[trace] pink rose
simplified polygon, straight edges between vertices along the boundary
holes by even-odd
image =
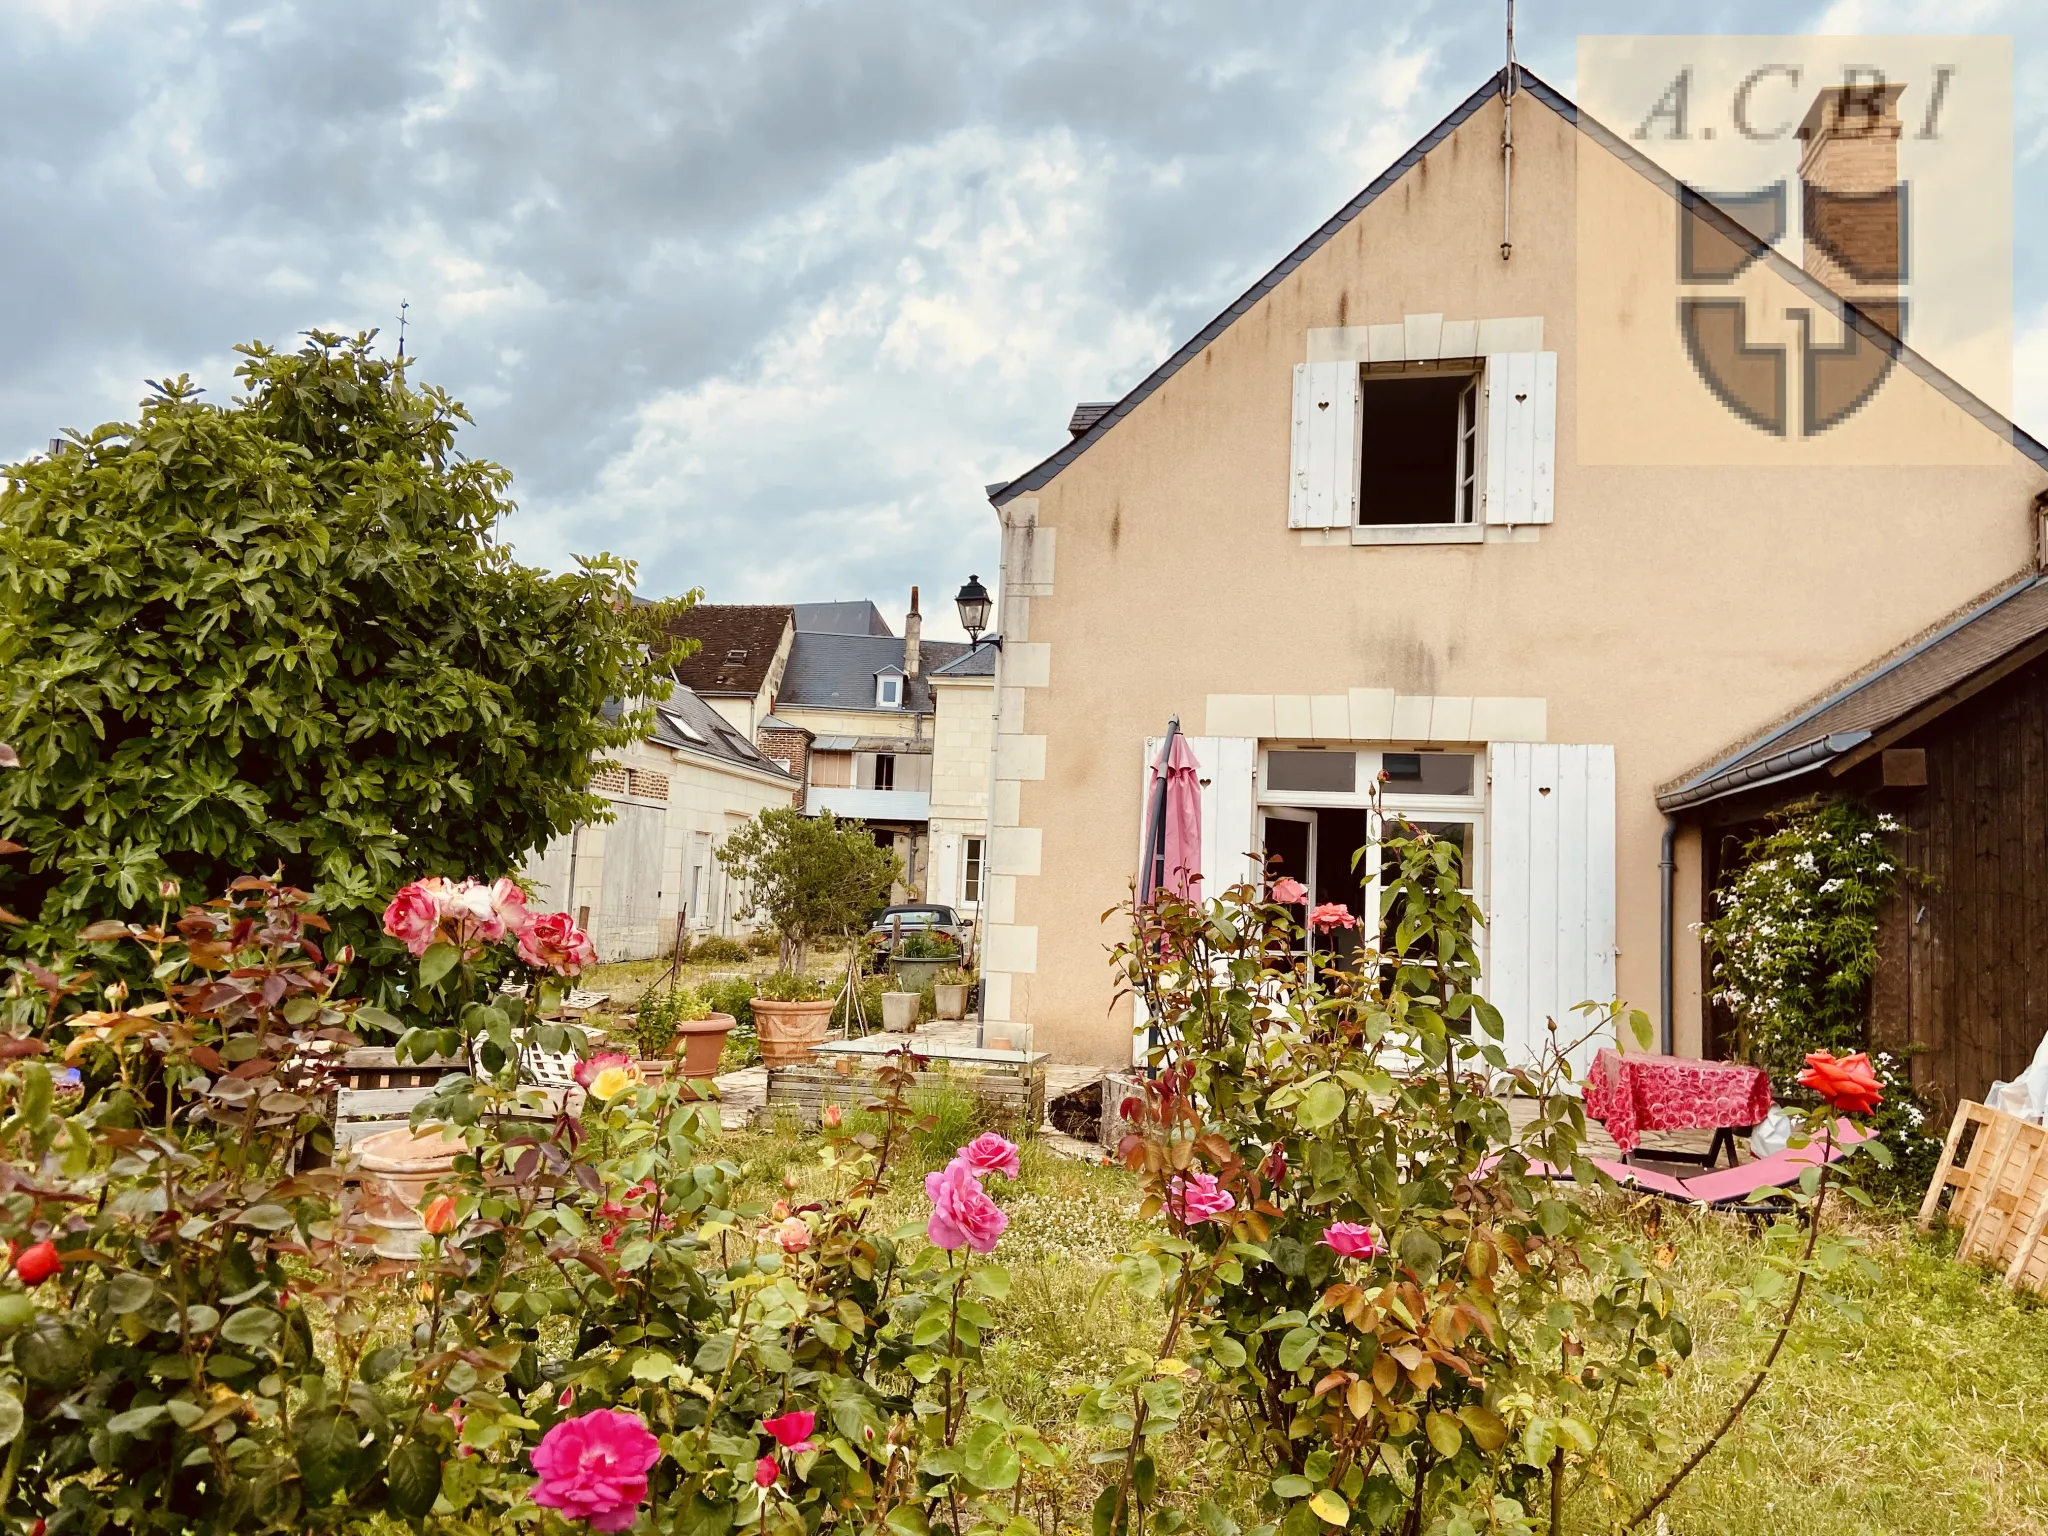
[[[1358,926],[1357,919],[1351,914],[1346,906],[1340,903],[1323,903],[1314,909],[1310,917],[1310,924],[1319,931],[1327,932],[1335,928],[1353,929]]]
[[[1012,1181],[1020,1175],[1020,1154],[1017,1146],[995,1132],[985,1132],[957,1151],[957,1157],[965,1162],[978,1178],[998,1171]]]
[[[772,1436],[780,1447],[793,1453],[816,1449],[808,1439],[815,1425],[815,1414],[808,1411],[791,1411],[777,1417],[761,1421],[760,1429]]]
[[[964,1246],[985,1254],[992,1251],[1008,1223],[1007,1214],[986,1195],[975,1172],[963,1158],[956,1157],[944,1170],[927,1175],[926,1190],[934,1208],[928,1222],[928,1238],[937,1246],[954,1252]]]
[[[791,1255],[797,1255],[809,1249],[812,1243],[812,1235],[809,1227],[802,1217],[791,1215],[782,1220],[776,1231],[776,1240],[784,1252]]]
[[[1213,1174],[1196,1173],[1188,1176],[1175,1176],[1168,1184],[1166,1202],[1169,1212],[1187,1226],[1211,1220],[1220,1220],[1235,1207],[1234,1196],[1219,1186]]]
[[[471,878],[439,893],[442,919],[453,926],[458,941],[485,940],[493,943],[504,936],[505,928],[498,916],[491,887],[484,886]]]
[[[1347,1222],[1338,1222],[1326,1227],[1321,1242],[1344,1258],[1372,1259],[1384,1251],[1384,1241],[1375,1227]]]
[[[1310,896],[1306,886],[1291,877],[1283,877],[1272,884],[1269,895],[1272,902],[1284,905],[1298,905],[1305,904]]]
[[[774,1455],[762,1455],[756,1464],[754,1479],[758,1486],[765,1489],[773,1486],[779,1480],[779,1471]]]
[[[597,959],[587,934],[577,926],[567,912],[531,916],[516,938],[519,956],[529,965],[572,976]]]
[[[594,1055],[578,1063],[573,1073],[574,1081],[580,1086],[588,1088],[600,1072],[612,1067],[629,1068],[634,1064],[632,1058],[616,1052],[608,1052]]]
[[[414,882],[402,887],[386,908],[383,918],[383,932],[400,940],[414,957],[422,956],[433,942],[440,920],[440,907],[427,882]]]
[[[597,1532],[619,1532],[628,1529],[637,1519],[638,1506],[649,1497],[647,1472],[661,1457],[660,1445],[637,1413],[601,1409],[560,1422],[548,1430],[530,1456],[537,1480],[531,1491],[535,1503],[560,1511],[566,1519],[586,1521]]]
[[[500,935],[510,934],[516,937],[531,920],[527,905],[527,895],[516,882],[507,877],[501,877],[492,883],[489,893],[494,917],[500,930]]]

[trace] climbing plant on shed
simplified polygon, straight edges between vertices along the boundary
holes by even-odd
[[[1780,814],[1771,829],[1745,845],[1742,866],[1716,895],[1714,916],[1701,927],[1713,958],[1715,996],[1737,1020],[1737,1054],[1769,1071],[1781,1089],[1797,1077],[1807,1051],[1853,1052],[1864,1048],[1868,988],[1878,964],[1877,914],[1899,880],[1898,861],[1885,838],[1902,830],[1897,821],[1854,800],[1804,800]]]
[[[362,940],[388,892],[410,875],[515,868],[526,851],[605,807],[587,788],[596,762],[634,737],[635,720],[605,713],[606,701],[659,692],[649,642],[676,604],[632,606],[630,563],[600,555],[559,576],[517,564],[497,533],[510,510],[508,470],[457,450],[463,406],[373,351],[373,335],[314,334],[295,352],[240,346],[246,395],[215,405],[186,377],[153,384],[137,420],[72,434],[57,451],[0,470],[0,736],[18,749],[25,771],[0,778],[0,834],[29,850],[0,864],[0,904],[28,921],[0,932],[0,945],[33,945],[90,917],[142,913],[167,878],[199,891],[257,869],[311,890],[343,935]]]

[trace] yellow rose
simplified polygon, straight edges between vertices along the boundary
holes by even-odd
[[[639,1087],[644,1080],[639,1068],[635,1066],[608,1066],[598,1073],[590,1083],[590,1093],[603,1101],[609,1101],[630,1089]]]

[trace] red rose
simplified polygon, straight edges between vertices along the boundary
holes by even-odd
[[[586,933],[576,925],[569,914],[559,912],[531,917],[517,937],[518,954],[528,965],[572,976],[596,961],[595,951]]]
[[[61,1261],[53,1243],[47,1239],[34,1244],[19,1254],[14,1263],[14,1270],[25,1286],[34,1287],[57,1274],[61,1268]]]
[[[1845,1114],[1866,1115],[1872,1114],[1884,1098],[1866,1053],[1859,1052],[1837,1060],[1829,1051],[1806,1055],[1807,1069],[1799,1075],[1798,1082],[1813,1091],[1834,1109]]]

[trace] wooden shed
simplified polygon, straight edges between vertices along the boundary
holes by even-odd
[[[1909,875],[1879,920],[1880,969],[1868,1005],[1873,1048],[1920,1047],[1912,1066],[1914,1087],[1943,1113],[2024,1071],[2048,1030],[2048,576],[2031,572],[1850,681],[1792,718],[1658,797],[1666,813],[1702,827],[1707,895],[1717,888],[1771,812],[1814,794],[1854,794],[1897,817],[1906,826],[1895,846]],[[1703,1036],[1714,1056],[1732,1021],[1709,998]]]

